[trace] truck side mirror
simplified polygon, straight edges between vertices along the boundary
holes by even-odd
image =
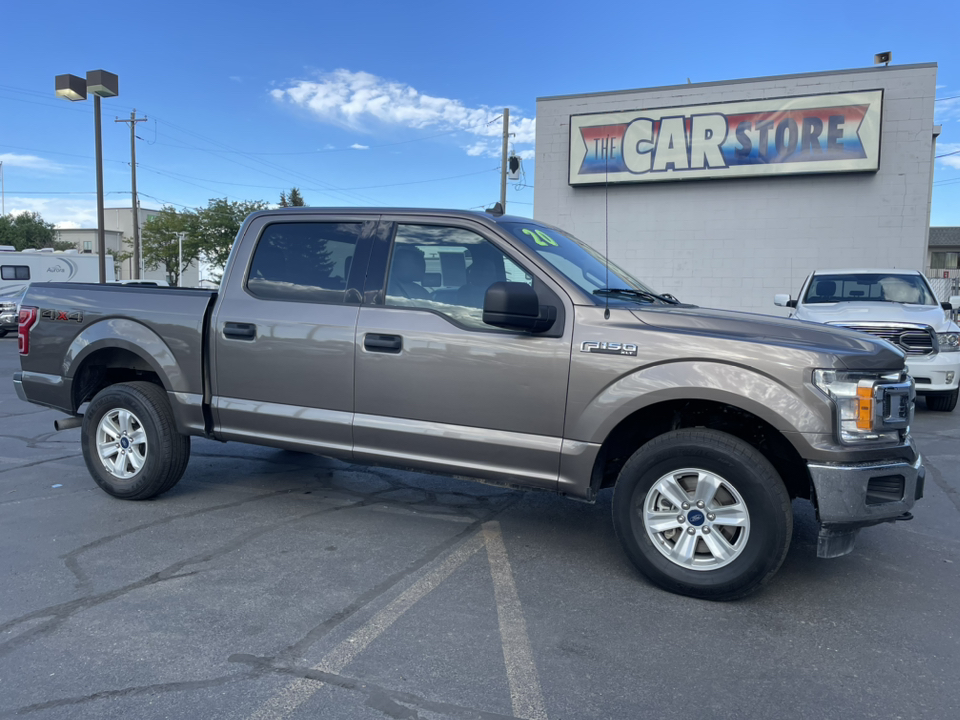
[[[494,282],[486,291],[483,308],[483,322],[489,325],[512,330],[543,331],[539,298],[534,288],[524,282]]]
[[[789,294],[776,294],[774,298],[774,304],[777,306],[795,308],[797,303],[795,300],[792,300]]]
[[[952,312],[954,305],[950,302],[941,302],[940,305],[942,309],[948,312]]]

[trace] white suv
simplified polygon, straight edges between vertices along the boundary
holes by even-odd
[[[917,394],[925,396],[929,410],[952,411],[957,404],[960,379],[960,328],[949,319],[948,312],[960,305],[960,296],[951,297],[950,303],[938,303],[926,279],[920,272],[900,269],[886,270],[855,269],[816,271],[805,280],[796,301],[786,294],[775,295],[775,305],[794,308],[791,318],[841,326],[878,336],[897,346],[906,353],[909,372],[915,380]]]

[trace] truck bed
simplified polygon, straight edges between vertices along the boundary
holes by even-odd
[[[102,368],[129,371],[129,366],[117,361],[121,355],[128,362],[133,354],[141,359],[133,365],[136,372],[156,374],[169,392],[202,397],[205,386],[205,321],[217,295],[216,291],[155,286],[134,286],[75,283],[34,283],[29,288],[20,307],[38,309],[37,318],[29,334],[29,352],[22,357],[22,381],[38,402],[74,414],[88,391],[73,387],[77,382],[91,384],[96,378],[78,376],[93,363]]]

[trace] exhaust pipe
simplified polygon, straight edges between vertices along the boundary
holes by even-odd
[[[83,421],[83,416],[80,415],[58,419],[54,421],[54,426],[56,431],[60,431],[80,427]]]

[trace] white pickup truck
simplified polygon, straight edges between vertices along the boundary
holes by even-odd
[[[960,327],[949,319],[949,312],[960,305],[960,296],[952,296],[949,303],[938,303],[926,279],[920,272],[900,269],[818,270],[807,277],[796,300],[785,294],[777,294],[774,299],[775,305],[794,309],[791,318],[839,326],[868,333],[889,341],[907,354],[907,370],[915,382],[917,395],[925,396],[928,409],[949,412],[957,406],[960,377]]]

